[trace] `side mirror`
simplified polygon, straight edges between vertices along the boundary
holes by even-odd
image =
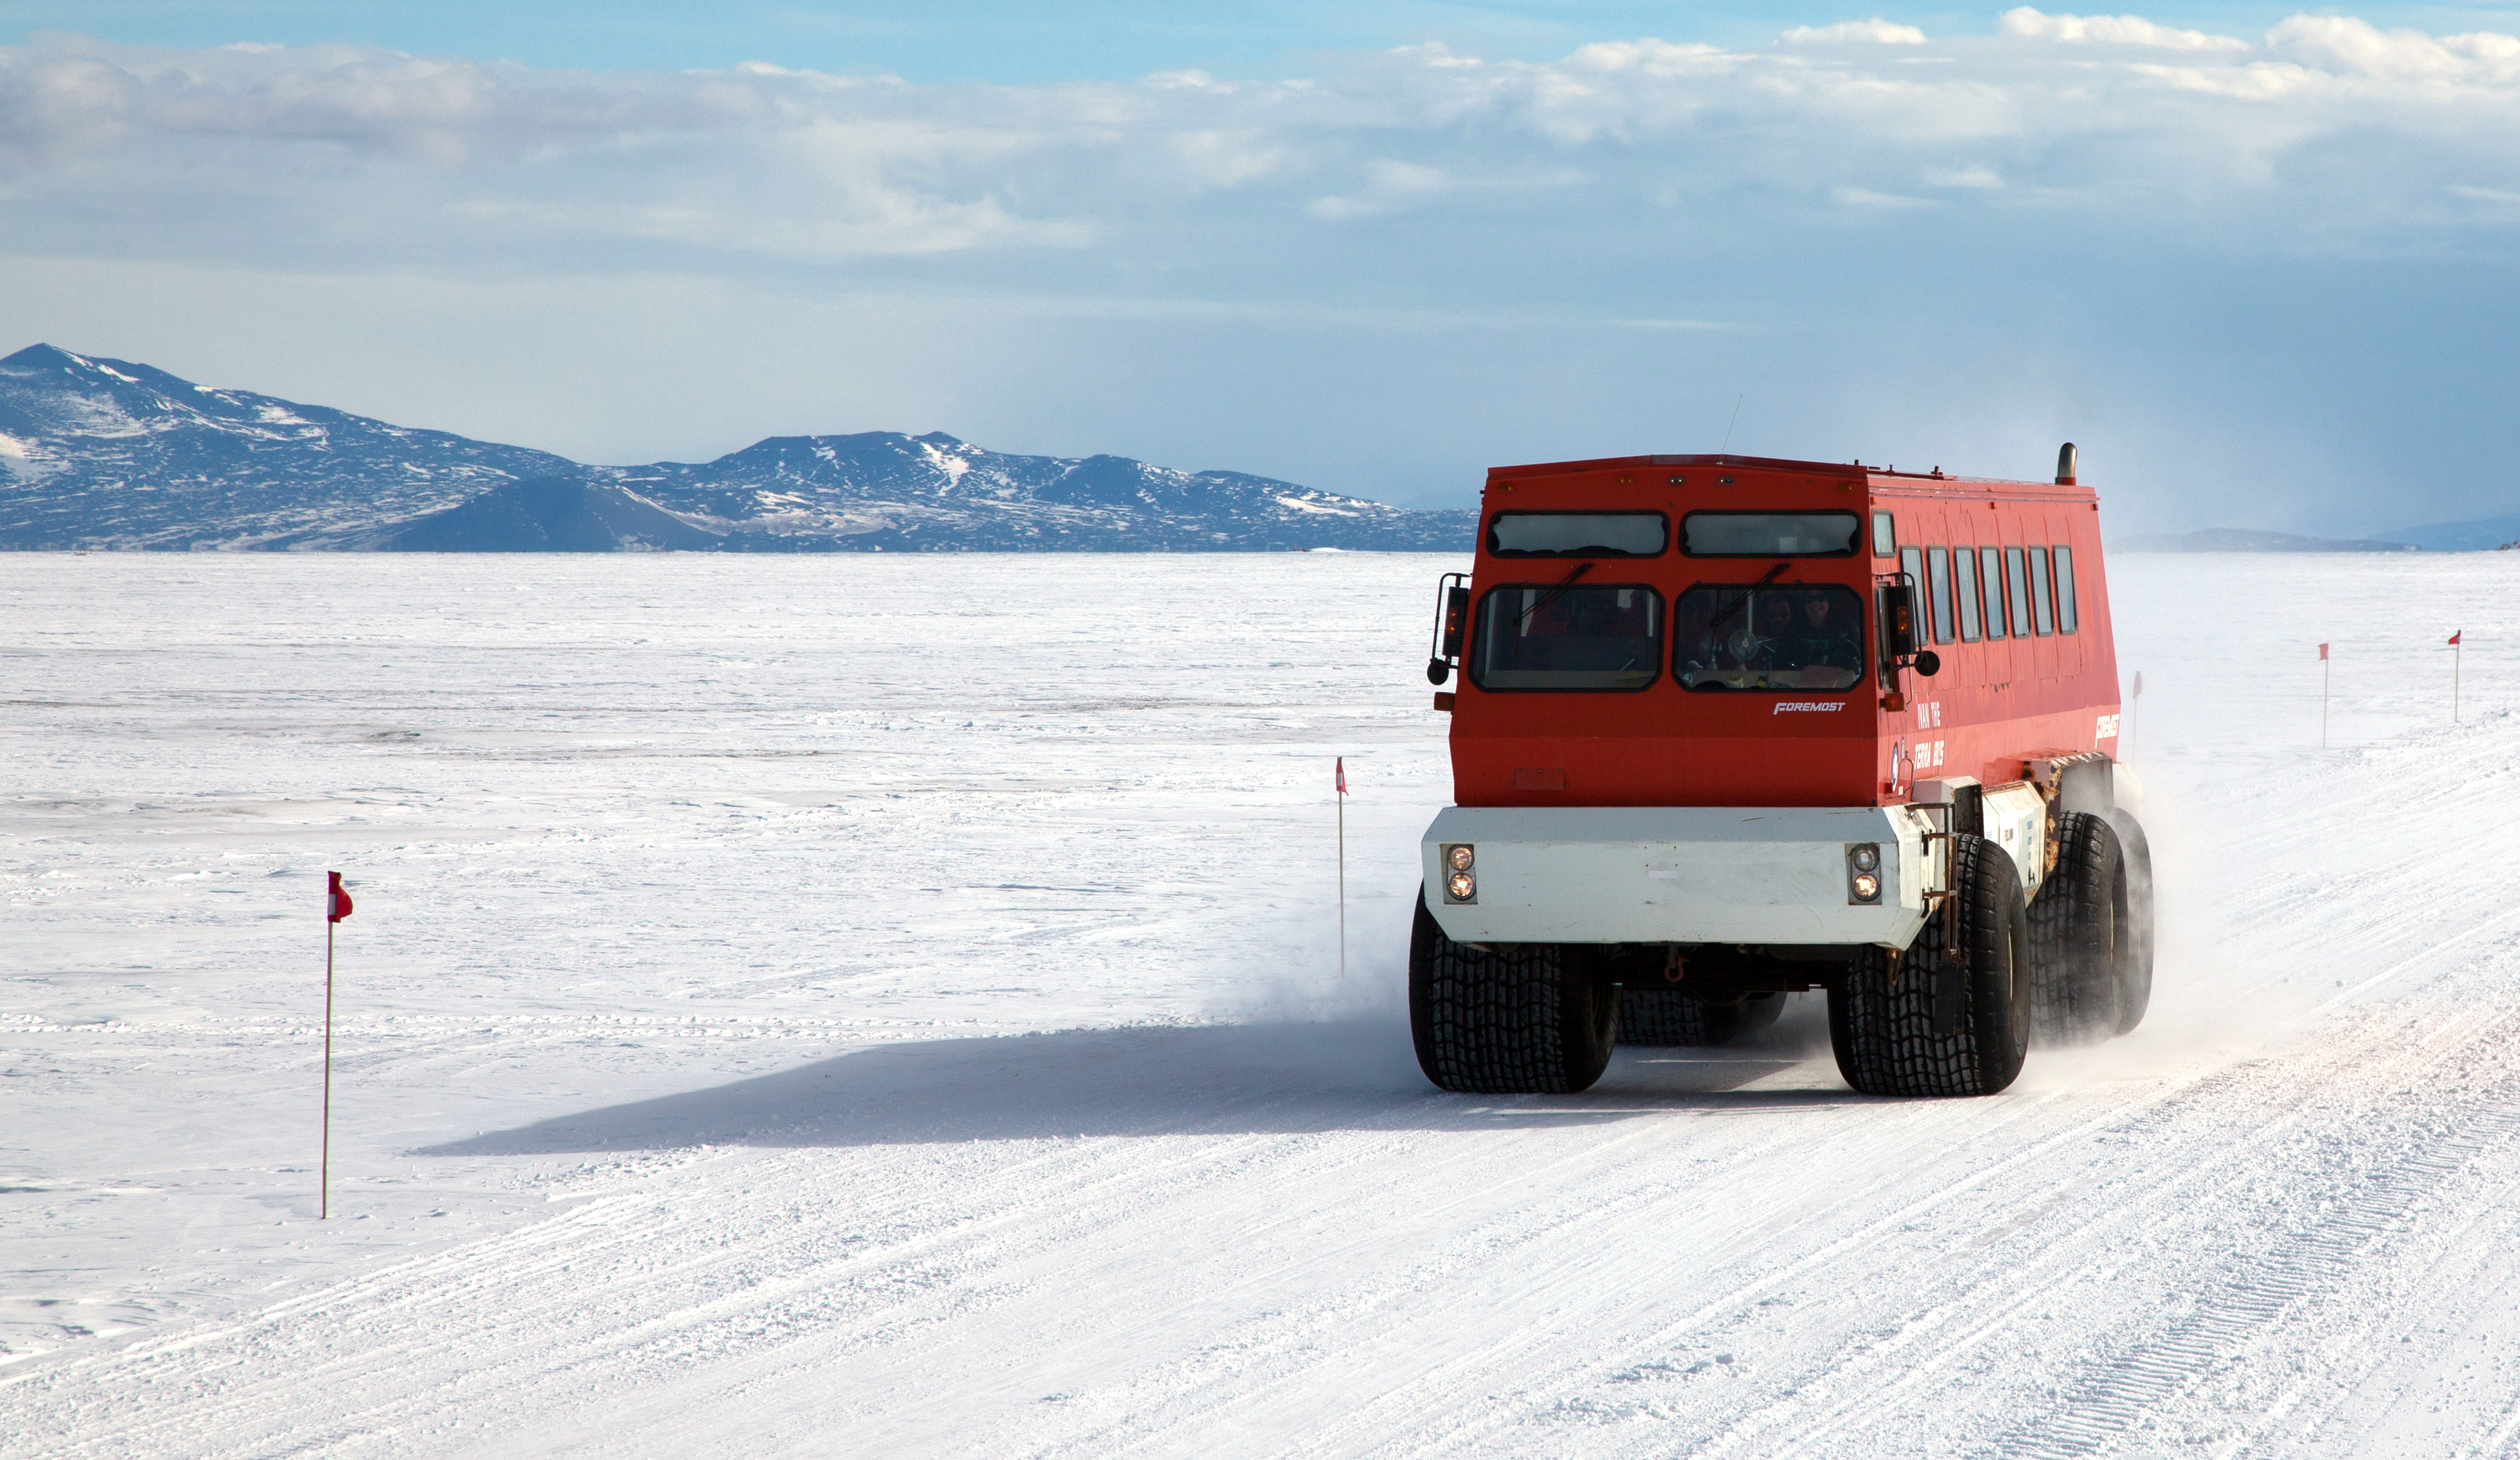
[[[1939,656],[1934,651],[1926,650],[1918,653],[1913,660],[1913,669],[1923,677],[1931,678],[1938,674],[1940,666]]]
[[[1467,586],[1455,584],[1446,589],[1440,639],[1440,656],[1447,660],[1459,660],[1462,652],[1465,627],[1470,605],[1470,594]]]
[[[1470,606],[1470,593],[1461,573],[1448,574],[1439,594],[1438,617],[1432,653],[1426,670],[1429,681],[1438,686],[1445,684],[1451,676],[1453,662],[1462,658],[1467,616]]]
[[[1880,595],[1884,659],[1892,663],[1907,661],[1917,653],[1912,589],[1904,582],[1882,584]]]

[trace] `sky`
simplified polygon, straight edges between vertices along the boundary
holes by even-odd
[[[2349,534],[2520,511],[2520,479],[2501,451],[2520,322],[2520,6],[2332,9],[2203,4],[2138,16],[1784,5],[1385,4],[749,7],[83,3],[0,6],[0,351],[42,341],[195,378],[608,463],[706,459],[773,433],[938,429],[993,448],[1251,472],[1413,506],[1468,506],[1489,464],[1708,449],[2040,478],[2073,438],[2114,532],[2239,525]]]

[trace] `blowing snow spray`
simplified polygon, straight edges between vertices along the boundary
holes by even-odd
[[[329,1110],[334,990],[334,926],[352,913],[353,905],[339,872],[328,872],[326,997],[323,1069],[322,1129],[319,1174],[319,1219],[329,1219]]]

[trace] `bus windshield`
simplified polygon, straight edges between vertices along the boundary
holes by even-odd
[[[1629,691],[1645,688],[1659,676],[1662,599],[1652,588],[1642,586],[1509,585],[1491,590],[1481,603],[1469,676],[1484,690]]]
[[[1864,679],[1864,610],[1857,593],[1840,585],[1697,585],[1681,594],[1674,611],[1675,673],[1683,687],[1696,691],[1848,690]]]

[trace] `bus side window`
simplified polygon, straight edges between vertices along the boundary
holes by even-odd
[[[1980,562],[1986,618],[1986,636],[1990,641],[2006,637],[2006,618],[2003,602],[2002,549],[1990,546],[1980,549]]]
[[[2076,591],[2070,546],[2058,545],[2054,547],[2055,579],[2059,626],[2062,632],[2072,634],[2078,632],[2078,616]]]
[[[1895,556],[1897,544],[1892,514],[1885,511],[1875,511],[1871,517],[1872,548],[1873,557],[1888,558]]]
[[[1920,613],[1922,597],[1925,588],[1922,551],[1919,547],[1910,546],[1901,549],[1899,557],[1901,570],[1910,580],[1912,590],[1918,597]]]
[[[1954,548],[1959,623],[1959,636],[1962,642],[1974,643],[1980,639],[1979,593],[1975,551],[1968,546]]]
[[[1931,613],[1934,640],[1938,643],[1953,642],[1952,587],[1950,571],[1949,551],[1941,546],[1927,549],[1928,574],[1932,609]]]
[[[2012,637],[2029,636],[2032,631],[2028,585],[2025,570],[2023,550],[2017,546],[2003,549],[2007,600],[2009,605]]]
[[[2028,551],[2037,632],[2042,637],[2054,633],[2054,624],[2048,550],[2043,547],[2032,547]]]

